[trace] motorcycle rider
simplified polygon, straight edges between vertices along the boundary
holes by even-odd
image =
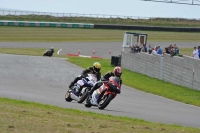
[[[111,76],[116,76],[120,78],[120,87],[122,83],[121,74],[122,76],[122,68],[118,66],[116,66],[113,70],[113,72],[107,72],[103,77],[102,75],[101,81],[96,82],[94,86],[93,86],[89,92],[89,96],[90,95],[97,89],[102,85],[103,85],[104,80],[105,81],[108,81]]]
[[[43,56],[49,56],[49,57],[53,56],[54,51],[55,52],[53,47],[49,48],[51,49],[46,50],[46,54],[45,52]]]
[[[86,69],[82,71],[81,75],[77,76],[71,83],[69,86],[70,89],[78,80],[79,80],[85,77],[87,77],[87,74],[95,74],[97,77],[97,81],[99,81],[101,77],[101,71],[100,73],[101,68],[101,64],[98,62],[96,62],[92,65],[94,66],[89,67]]]
[[[53,56],[53,54],[55,51],[54,52],[54,47],[52,47],[48,50],[50,50],[52,54]]]

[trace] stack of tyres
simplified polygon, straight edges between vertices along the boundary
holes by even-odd
[[[116,55],[114,62],[114,66],[118,66],[119,57],[117,56]]]
[[[121,55],[119,55],[118,64],[118,66],[122,67],[121,66]]]
[[[120,66],[121,64],[121,55],[119,56],[111,56],[111,65],[116,66]]]
[[[114,65],[114,61],[116,56],[111,56],[111,65]]]

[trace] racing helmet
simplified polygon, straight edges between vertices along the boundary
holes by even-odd
[[[93,65],[93,69],[97,74],[101,69],[101,64],[99,62],[95,62]]]
[[[122,73],[122,68],[118,66],[116,66],[113,71],[114,75],[118,77],[120,77]]]

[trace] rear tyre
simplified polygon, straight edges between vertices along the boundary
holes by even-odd
[[[65,95],[65,99],[67,102],[71,102],[73,100],[70,96],[70,94],[68,90]]]
[[[100,101],[98,105],[99,110],[100,109],[104,109],[106,106],[107,108],[107,106],[113,98],[113,95],[112,94],[108,94],[108,95],[103,96]]]

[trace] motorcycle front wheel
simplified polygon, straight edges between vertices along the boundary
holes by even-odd
[[[70,94],[68,90],[65,95],[65,99],[67,102],[71,102],[73,100],[70,96]]]
[[[85,107],[86,107],[90,108],[92,105],[90,101],[92,97],[93,96],[88,96],[85,101],[85,105],[84,103]]]
[[[79,97],[78,102],[78,103],[82,103],[88,96],[88,88],[86,88],[81,94]]]
[[[107,108],[107,106],[113,98],[114,96],[111,94],[107,94],[109,95],[105,95],[101,98],[99,103],[98,106],[99,109],[104,109],[106,106]]]

